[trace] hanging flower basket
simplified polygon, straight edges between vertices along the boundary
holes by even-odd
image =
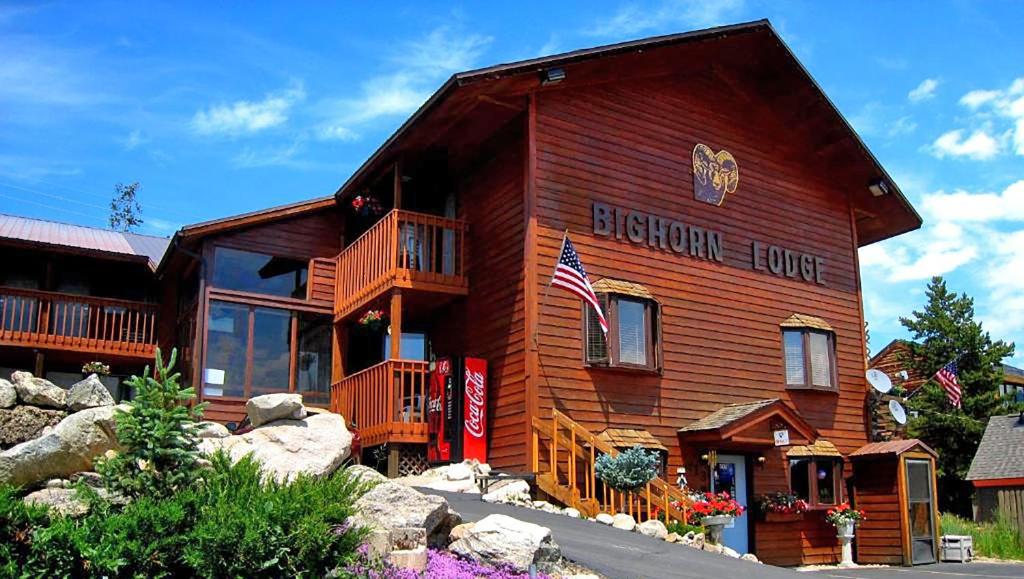
[[[83,365],[80,372],[85,376],[96,374],[100,376],[106,376],[110,374],[110,366],[96,360]]]
[[[365,312],[357,321],[358,324],[373,331],[380,331],[384,324],[384,315],[382,310],[371,309]]]
[[[351,206],[355,214],[365,217],[373,216],[377,216],[383,213],[383,207],[378,199],[368,194],[355,196],[351,202]]]
[[[763,522],[790,522],[802,520],[809,507],[806,501],[797,498],[795,494],[780,492],[763,495],[756,499],[757,508]]]

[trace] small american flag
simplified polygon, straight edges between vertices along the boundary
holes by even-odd
[[[951,405],[957,408],[961,408],[962,389],[958,381],[958,370],[956,361],[952,361],[941,368],[933,377],[944,389]]]
[[[563,288],[576,295],[591,305],[598,316],[598,320],[603,332],[607,334],[608,326],[595,293],[593,290],[583,266],[571,241],[566,233],[563,239],[560,257],[553,274],[551,285]]]

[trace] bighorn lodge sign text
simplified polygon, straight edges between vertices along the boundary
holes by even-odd
[[[720,232],[685,224],[681,222],[637,211],[623,209],[598,202],[593,202],[593,231],[595,235],[619,239],[701,259],[723,262],[723,236]],[[824,260],[820,257],[794,251],[773,245],[767,245],[757,241],[751,241],[751,268],[779,276],[797,279],[824,285]]]

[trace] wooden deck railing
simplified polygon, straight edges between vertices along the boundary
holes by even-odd
[[[0,344],[44,348],[53,348],[110,355],[149,357],[154,354],[156,339],[157,305],[139,302],[83,296],[36,290],[0,287]]]
[[[348,421],[356,425],[364,448],[388,442],[422,443],[427,441],[427,407],[429,367],[427,362],[406,360],[388,360],[347,377],[331,386],[331,407],[333,411],[342,415]]]
[[[391,287],[417,289],[447,293],[465,294],[469,286],[465,272],[465,241],[466,225],[464,221],[400,210],[392,210],[338,255],[335,312],[337,316],[344,317]]]
[[[551,419],[534,418],[532,428],[533,437],[532,468],[539,488],[556,499],[590,517],[602,512],[612,514],[622,512],[632,515],[638,522],[659,517],[663,512],[671,520],[685,522],[691,499],[678,488],[659,478],[649,481],[639,492],[619,492],[606,486],[596,477],[595,462],[600,454],[618,455],[617,450],[557,410],[553,410]]]

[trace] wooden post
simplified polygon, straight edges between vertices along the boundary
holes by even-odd
[[[402,209],[402,185],[401,166],[400,162],[396,161],[393,168],[394,178],[393,186],[394,198],[393,204],[395,209]]]
[[[390,359],[397,360],[401,358],[402,314],[402,296],[401,289],[393,289],[390,306],[390,334],[391,338],[390,351]]]
[[[43,353],[39,351],[35,351],[34,370],[34,376],[42,378],[44,375],[44,367],[45,357]]]
[[[348,326],[342,322],[334,323],[334,328],[332,334],[332,383],[340,382],[345,376],[345,355],[348,339]]]
[[[399,475],[399,463],[400,455],[399,448],[395,445],[390,445],[388,455],[387,474],[389,478],[397,478]]]

